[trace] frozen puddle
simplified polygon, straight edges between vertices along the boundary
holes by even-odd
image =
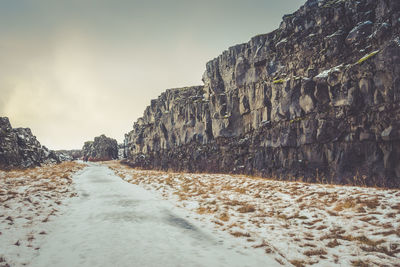
[[[264,253],[259,253],[255,250],[238,251],[229,247],[229,235],[226,240],[213,236],[213,229],[198,225],[195,221],[188,219],[182,211],[176,210],[172,204],[135,185],[125,182],[114,174],[111,170],[104,166],[92,164],[74,178],[79,197],[70,200],[65,213],[50,223],[50,232],[39,251],[39,255],[33,261],[31,266],[179,266],[279,266],[277,262]]]

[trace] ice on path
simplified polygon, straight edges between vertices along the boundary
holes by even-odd
[[[212,228],[198,227],[196,223],[187,218],[183,212],[175,209],[173,205],[167,201],[159,199],[147,191],[135,185],[124,182],[105,166],[92,164],[74,178],[79,197],[71,199],[66,212],[49,225],[51,230],[39,252],[38,256],[32,262],[31,266],[184,266],[278,266],[277,262],[261,251],[251,250],[238,251],[229,247],[229,239],[220,239],[212,234]]]

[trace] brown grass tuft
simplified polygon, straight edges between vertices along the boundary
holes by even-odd
[[[238,207],[238,211],[241,213],[244,213],[255,212],[255,210],[256,210],[254,206],[249,204],[247,204],[239,208]]]
[[[333,248],[337,246],[342,245],[336,240],[338,239],[334,239],[333,241],[328,242],[327,247],[332,248]]]
[[[352,265],[352,266],[361,267],[370,267],[371,265],[370,266],[369,261],[357,260],[353,260],[355,261],[351,261]]]
[[[229,221],[230,217],[228,213],[225,212],[221,214],[218,218],[220,220],[225,222]]]
[[[340,202],[336,204],[335,208],[333,210],[337,212],[343,211],[343,210],[347,209],[351,209],[355,208],[357,204],[355,200],[353,199],[347,199],[345,200]]]
[[[309,250],[304,252],[303,254],[309,257],[312,256],[316,256],[327,255],[327,254],[326,250],[322,249],[317,249],[315,250]]]
[[[289,262],[293,265],[297,267],[305,267],[306,262],[302,260],[290,260]]]
[[[252,236],[248,233],[245,233],[237,231],[233,232],[230,232],[230,234],[236,237],[249,237]]]

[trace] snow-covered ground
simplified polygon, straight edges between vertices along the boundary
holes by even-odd
[[[130,184],[122,180],[107,167],[89,162],[89,166],[73,177],[74,183],[73,189],[78,196],[65,201],[65,205],[57,207],[60,211],[59,216],[53,217],[45,224],[41,223],[40,228],[46,232],[36,249],[34,254],[16,250],[11,241],[7,243],[13,248],[7,250],[4,256],[12,266],[19,266],[25,263],[31,266],[172,266],[276,266],[280,265],[272,258],[267,256],[261,251],[242,249],[235,238],[224,232],[215,231],[211,226],[188,218],[186,211],[178,208],[168,201],[136,185]],[[14,236],[22,235],[25,225],[19,225],[7,235]],[[23,261],[18,257],[24,257]]]
[[[0,171],[0,266],[20,266],[27,265],[38,252],[48,231],[49,222],[55,218],[65,206],[66,199],[72,198],[76,195],[73,191],[73,182],[71,178],[72,174],[83,168],[82,164],[70,162],[66,162],[58,165],[49,165],[32,169],[8,172]]]
[[[400,266],[400,190],[388,190],[371,188],[286,182],[232,175],[171,173],[135,170],[115,162],[106,163],[124,180],[140,186],[169,200],[189,216],[208,227],[213,227],[218,235],[224,232],[236,237],[239,242],[232,244],[237,251],[262,251],[267,259],[274,258],[276,262],[286,265],[304,266],[308,265],[329,266]]]
[[[83,169],[82,164],[70,163],[16,172],[0,172],[0,266],[234,266],[275,266],[280,265],[353,266],[400,266],[400,191],[368,188],[285,182],[231,175],[170,173],[134,170],[116,162],[109,162],[105,165],[90,163]]]

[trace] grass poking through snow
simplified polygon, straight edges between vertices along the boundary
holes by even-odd
[[[168,173],[156,171],[134,170],[115,161],[107,163],[120,177],[126,181],[157,192],[166,199],[175,201],[176,205],[193,212],[195,218],[209,220],[215,227],[247,242],[255,249],[265,249],[266,253],[276,255],[275,259],[283,265],[306,266],[317,264],[332,266],[394,266],[399,263],[400,253],[400,190],[379,189],[373,188],[327,185],[277,181],[258,178],[250,178],[242,175]]]
[[[0,266],[20,266],[29,264],[28,259],[34,255],[35,251],[39,250],[40,241],[40,237],[46,235],[45,227],[47,222],[51,220],[57,213],[64,199],[77,196],[72,187],[73,182],[71,176],[77,171],[83,168],[85,165],[74,162],[65,162],[55,165],[49,165],[23,170],[16,170],[5,172],[0,170]]]

